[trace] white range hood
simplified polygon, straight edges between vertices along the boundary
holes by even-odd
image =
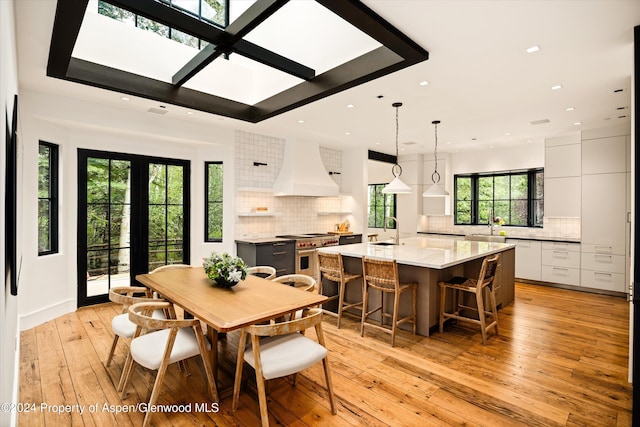
[[[325,168],[320,155],[319,145],[315,143],[290,139],[285,142],[284,156],[281,170],[273,186],[274,196],[308,196],[312,197],[335,196],[339,195],[339,187],[331,178]]]

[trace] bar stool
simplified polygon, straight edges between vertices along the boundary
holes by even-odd
[[[440,307],[439,330],[442,334],[445,319],[451,318],[472,323],[479,325],[481,329],[483,345],[487,345],[487,332],[490,328],[495,327],[496,336],[498,333],[498,322],[497,307],[494,288],[494,281],[501,254],[497,254],[491,257],[486,257],[483,261],[478,279],[467,278],[463,277],[454,277],[447,282],[443,281],[439,281],[440,295]],[[446,292],[447,287],[453,289],[453,303],[454,311],[450,313],[445,312]],[[463,292],[474,293],[477,307],[471,307],[464,304]],[[478,319],[461,315],[461,309],[471,310],[478,313]],[[486,311],[484,295],[487,288],[489,293],[491,308],[492,311]],[[491,318],[491,322],[487,322],[487,317]]]
[[[395,339],[397,327],[401,324],[407,322],[413,322],[413,334],[416,335],[417,291],[418,284],[414,282],[408,283],[402,283],[399,281],[397,261],[393,260],[391,261],[374,259],[362,257],[364,284],[363,295],[363,306],[361,326],[361,336],[364,336],[365,325],[376,328],[391,334],[391,346],[395,347]],[[399,319],[399,304],[401,294],[408,291],[412,291],[412,314]],[[368,297],[369,287],[380,291],[380,306],[371,311],[367,311]],[[394,296],[393,314],[385,313],[383,308],[384,304],[384,294],[393,292]],[[380,310],[380,325],[370,323],[366,323],[366,318]],[[391,330],[383,326],[384,317],[392,317]]]
[[[362,308],[362,301],[350,303],[345,303],[344,299],[345,291],[347,284],[363,277],[359,274],[345,273],[341,254],[335,254],[318,252],[320,276],[319,293],[322,294],[322,287],[323,279],[336,282],[338,287],[338,295],[330,297],[328,301],[338,299],[337,328],[340,330],[342,314],[345,309],[354,308],[358,307]],[[336,315],[334,312],[324,310],[327,314]]]

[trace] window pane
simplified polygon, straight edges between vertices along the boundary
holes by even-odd
[[[108,225],[108,205],[104,204],[87,205],[87,247],[89,250],[106,248],[108,243],[108,232],[109,234]]]
[[[537,172],[535,176],[536,176],[535,191],[535,198],[538,199],[542,199],[544,194],[544,173],[542,172]]]
[[[222,240],[223,217],[223,163],[205,162],[206,174],[206,192],[207,198],[206,202],[205,237],[206,241],[218,241]]]
[[[513,200],[511,210],[512,215],[511,216],[510,225],[527,225],[528,211],[528,204],[527,200]]]
[[[494,205],[493,216],[495,217],[499,217],[507,223],[510,223],[510,203],[507,199],[506,201],[496,201]]]
[[[165,25],[161,24],[157,22],[141,16],[137,16],[137,26],[142,29],[146,30],[151,31],[163,37],[169,37],[169,27]]]
[[[109,200],[109,159],[93,158],[87,158],[87,203],[107,203]]]
[[[185,10],[193,14],[198,15],[199,13],[199,0],[173,0],[171,1],[172,5],[173,5]]]
[[[160,204],[164,205],[166,201],[166,165],[158,164],[149,164],[149,204]]]
[[[135,14],[126,10],[110,4],[103,1],[98,1],[98,13],[100,14],[125,23],[132,26],[135,26]]]
[[[493,200],[493,177],[482,177],[478,179],[478,181],[479,197],[478,195],[479,200]]]
[[[209,0],[201,0],[201,16],[206,19],[221,26],[226,26],[225,17],[225,1]]]
[[[472,199],[471,194],[471,178],[458,178],[455,180],[456,184],[456,190],[457,200],[469,201]]]
[[[499,200],[508,200],[510,195],[510,176],[496,176],[494,179],[494,184],[495,188],[494,193],[494,199]]]
[[[511,199],[527,199],[528,195],[528,175],[513,175],[511,181]]]
[[[463,224],[471,224],[471,202],[460,201],[456,203],[456,223]]]
[[[111,163],[111,188],[110,203],[115,204],[129,203],[130,185],[131,185],[130,178],[130,161],[114,160]]]
[[[178,42],[189,46],[198,49],[198,43],[199,39],[195,37],[175,29],[171,29],[171,39]]]
[[[167,167],[168,171],[168,177],[167,202],[170,204],[176,204],[181,205],[183,202],[183,166],[173,166],[171,165]]]
[[[492,201],[478,201],[478,210],[477,217],[478,219],[477,224],[488,224],[494,210],[493,203]]]
[[[38,200],[38,252],[45,252],[51,250],[50,227],[50,204],[48,200]]]

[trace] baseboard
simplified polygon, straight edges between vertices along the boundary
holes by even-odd
[[[76,299],[69,299],[43,308],[20,316],[18,320],[20,329],[18,330],[22,331],[30,329],[58,317],[76,310]]]

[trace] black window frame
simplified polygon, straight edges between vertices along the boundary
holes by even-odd
[[[480,200],[479,197],[479,179],[484,178],[488,178],[520,176],[526,174],[528,179],[527,186],[527,224],[513,224],[505,222],[505,226],[536,228],[542,228],[544,220],[544,168],[533,168],[520,170],[491,172],[458,174],[454,175],[454,225],[487,225],[483,217],[482,221],[479,209]],[[470,222],[458,222],[458,214],[459,202],[465,202],[466,200],[459,200],[458,189],[458,179],[471,179],[470,188],[471,195],[470,206]],[[541,196],[537,198],[537,183],[540,182],[542,186]],[[541,210],[540,221],[535,220],[537,217],[536,212],[539,206]],[[495,188],[491,200],[492,205],[496,203]],[[514,199],[508,198],[509,204],[513,203]]]
[[[223,214],[224,200],[224,166],[222,161],[207,161],[205,164],[205,202],[204,229],[204,242],[223,242],[224,232],[223,226],[224,224],[224,215],[221,216],[222,223],[220,224],[221,234],[220,238],[209,238],[209,223],[210,205],[213,203],[220,203],[220,210]],[[220,200],[213,201],[209,200],[209,167],[212,165],[221,165],[222,181],[221,183],[222,187],[220,192],[221,196]]]
[[[49,185],[47,197],[40,197],[40,180],[41,176],[39,164],[38,165],[38,256],[43,256],[53,254],[59,253],[59,208],[58,204],[59,184],[59,145],[43,141],[39,141],[38,148],[38,158],[40,158],[40,150],[42,146],[48,150],[48,172]],[[42,201],[46,201],[48,205],[48,235],[49,247],[45,250],[41,250],[39,242],[41,234],[40,225],[40,211],[39,206]]]
[[[367,211],[368,215],[367,222],[368,228],[385,228],[384,219],[386,215],[383,216],[383,224],[378,224],[375,220],[378,215],[374,215],[374,226],[369,225],[369,215],[371,207],[370,203],[367,207]],[[397,218],[397,195],[392,193],[392,206],[394,214]],[[369,194],[371,194],[371,187],[386,187],[389,183],[380,183],[376,184],[368,184],[367,189]],[[391,229],[396,229],[396,221],[390,222],[391,226],[387,226],[386,228]],[[386,211],[387,203],[386,205],[386,201],[383,205],[383,209]],[[374,191],[374,194],[378,194],[378,191]],[[375,200],[373,202],[374,206],[376,206]]]

